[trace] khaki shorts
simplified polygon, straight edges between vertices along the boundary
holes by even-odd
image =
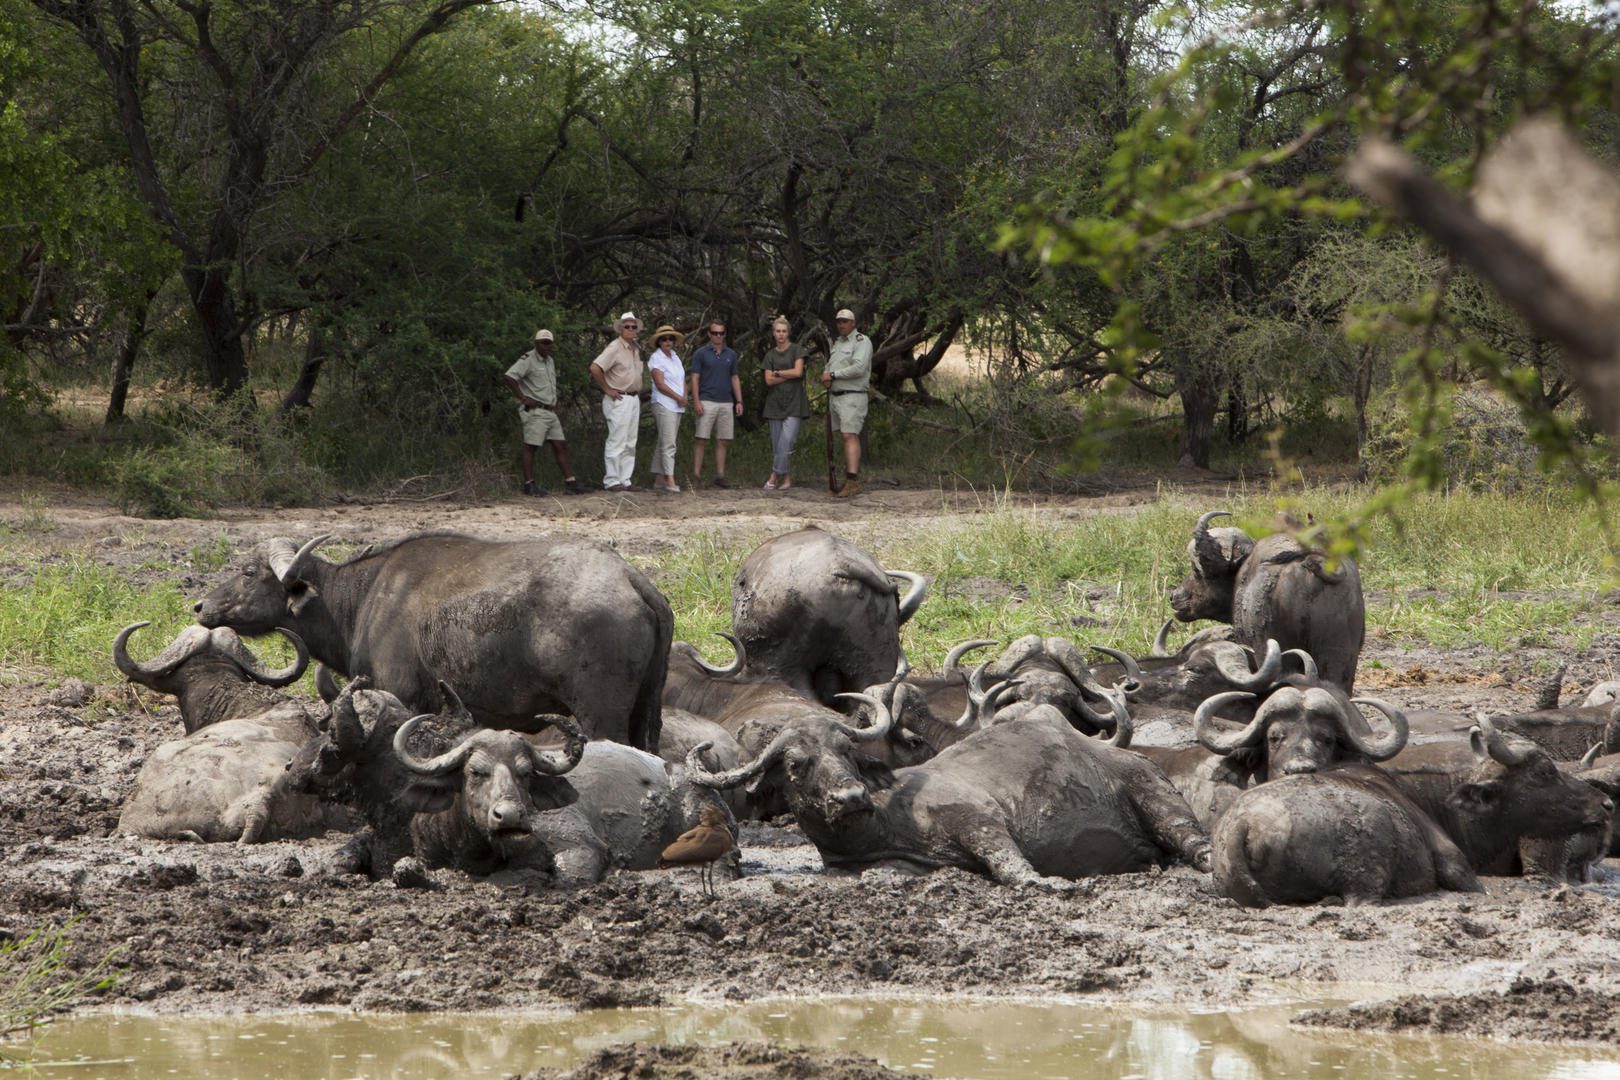
[[[528,445],[537,446],[548,441],[566,441],[561,421],[555,412],[544,407],[524,408],[520,406],[520,415],[523,427],[523,442]]]
[[[721,440],[732,440],[734,431],[734,407],[732,402],[716,402],[701,400],[703,411],[701,416],[697,417],[695,437],[703,439],[713,438]]]
[[[849,434],[859,434],[863,428],[868,409],[868,395],[862,391],[855,393],[834,393],[831,397],[832,427],[834,431]]]

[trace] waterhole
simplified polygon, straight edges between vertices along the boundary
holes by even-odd
[[[32,1051],[40,1077],[88,1078],[374,1078],[505,1077],[535,1068],[570,1065],[611,1044],[631,1041],[679,1044],[758,1040],[863,1053],[899,1071],[920,1075],[990,1078],[1065,1077],[1074,1080],[1256,1080],[1295,1077],[1437,1080],[1615,1080],[1620,1077],[1620,1049],[1530,1046],[1445,1037],[1369,1035],[1293,1028],[1286,1022],[1303,1004],[1215,1012],[1035,1002],[867,999],[863,998],[593,1011],[574,1014],[450,1014],[374,1015],[325,1012],[246,1016],[147,1016],[104,1014],[53,1024]]]

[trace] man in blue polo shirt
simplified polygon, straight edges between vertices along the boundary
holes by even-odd
[[[715,488],[730,488],[726,475],[726,445],[733,437],[735,417],[740,417],[743,410],[737,355],[726,343],[726,325],[719,319],[710,322],[706,332],[707,341],[693,353],[689,361],[689,394],[696,420],[693,455],[692,482],[695,487],[701,480],[708,441],[711,436],[715,441]]]

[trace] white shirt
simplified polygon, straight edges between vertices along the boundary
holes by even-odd
[[[666,385],[679,391],[685,381],[684,364],[675,352],[660,349],[654,352],[648,361],[649,369],[662,373]],[[652,392],[653,403],[671,412],[679,413],[684,412],[684,407],[677,403],[676,399],[660,391],[654,381]]]

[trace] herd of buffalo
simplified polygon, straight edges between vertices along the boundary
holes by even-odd
[[[899,630],[926,598],[928,579],[884,568],[855,545],[813,527],[772,539],[748,556],[733,579],[733,661],[722,668],[674,637],[671,606],[650,580],[608,547],[571,538],[496,543],[456,534],[417,534],[334,562],[317,554],[326,539],[267,541],[195,606],[197,621],[150,661],[130,656],[131,625],[114,642],[115,663],[130,680],[177,698],[187,734],[148,755],[122,811],[119,831],[150,837],[249,843],[351,829],[344,864],[377,877],[439,866],[536,885],[593,883],[614,868],[647,869],[687,830],[790,814],[830,869],[959,867],[1003,882],[1064,888],[1081,876],[1137,871],[1179,860],[1213,876],[1215,890],[1245,905],[1370,900],[1481,888],[1478,875],[1531,874],[1582,881],[1610,850],[1620,759],[1620,723],[1601,686],[1584,705],[1504,716],[1405,711],[1389,702],[1351,696],[1365,625],[1359,570],[1347,559],[1334,565],[1285,530],[1258,541],[1201,516],[1187,548],[1192,570],[1169,598],[1174,613],[1148,657],[1029,635],[977,665],[967,658],[995,641],[962,642],[934,678],[911,677]],[[295,662],[269,670],[239,638],[277,631],[292,643]],[[314,658],[325,709],[285,692]],[[1167,641],[1174,622],[1217,621],[1172,652]]]

